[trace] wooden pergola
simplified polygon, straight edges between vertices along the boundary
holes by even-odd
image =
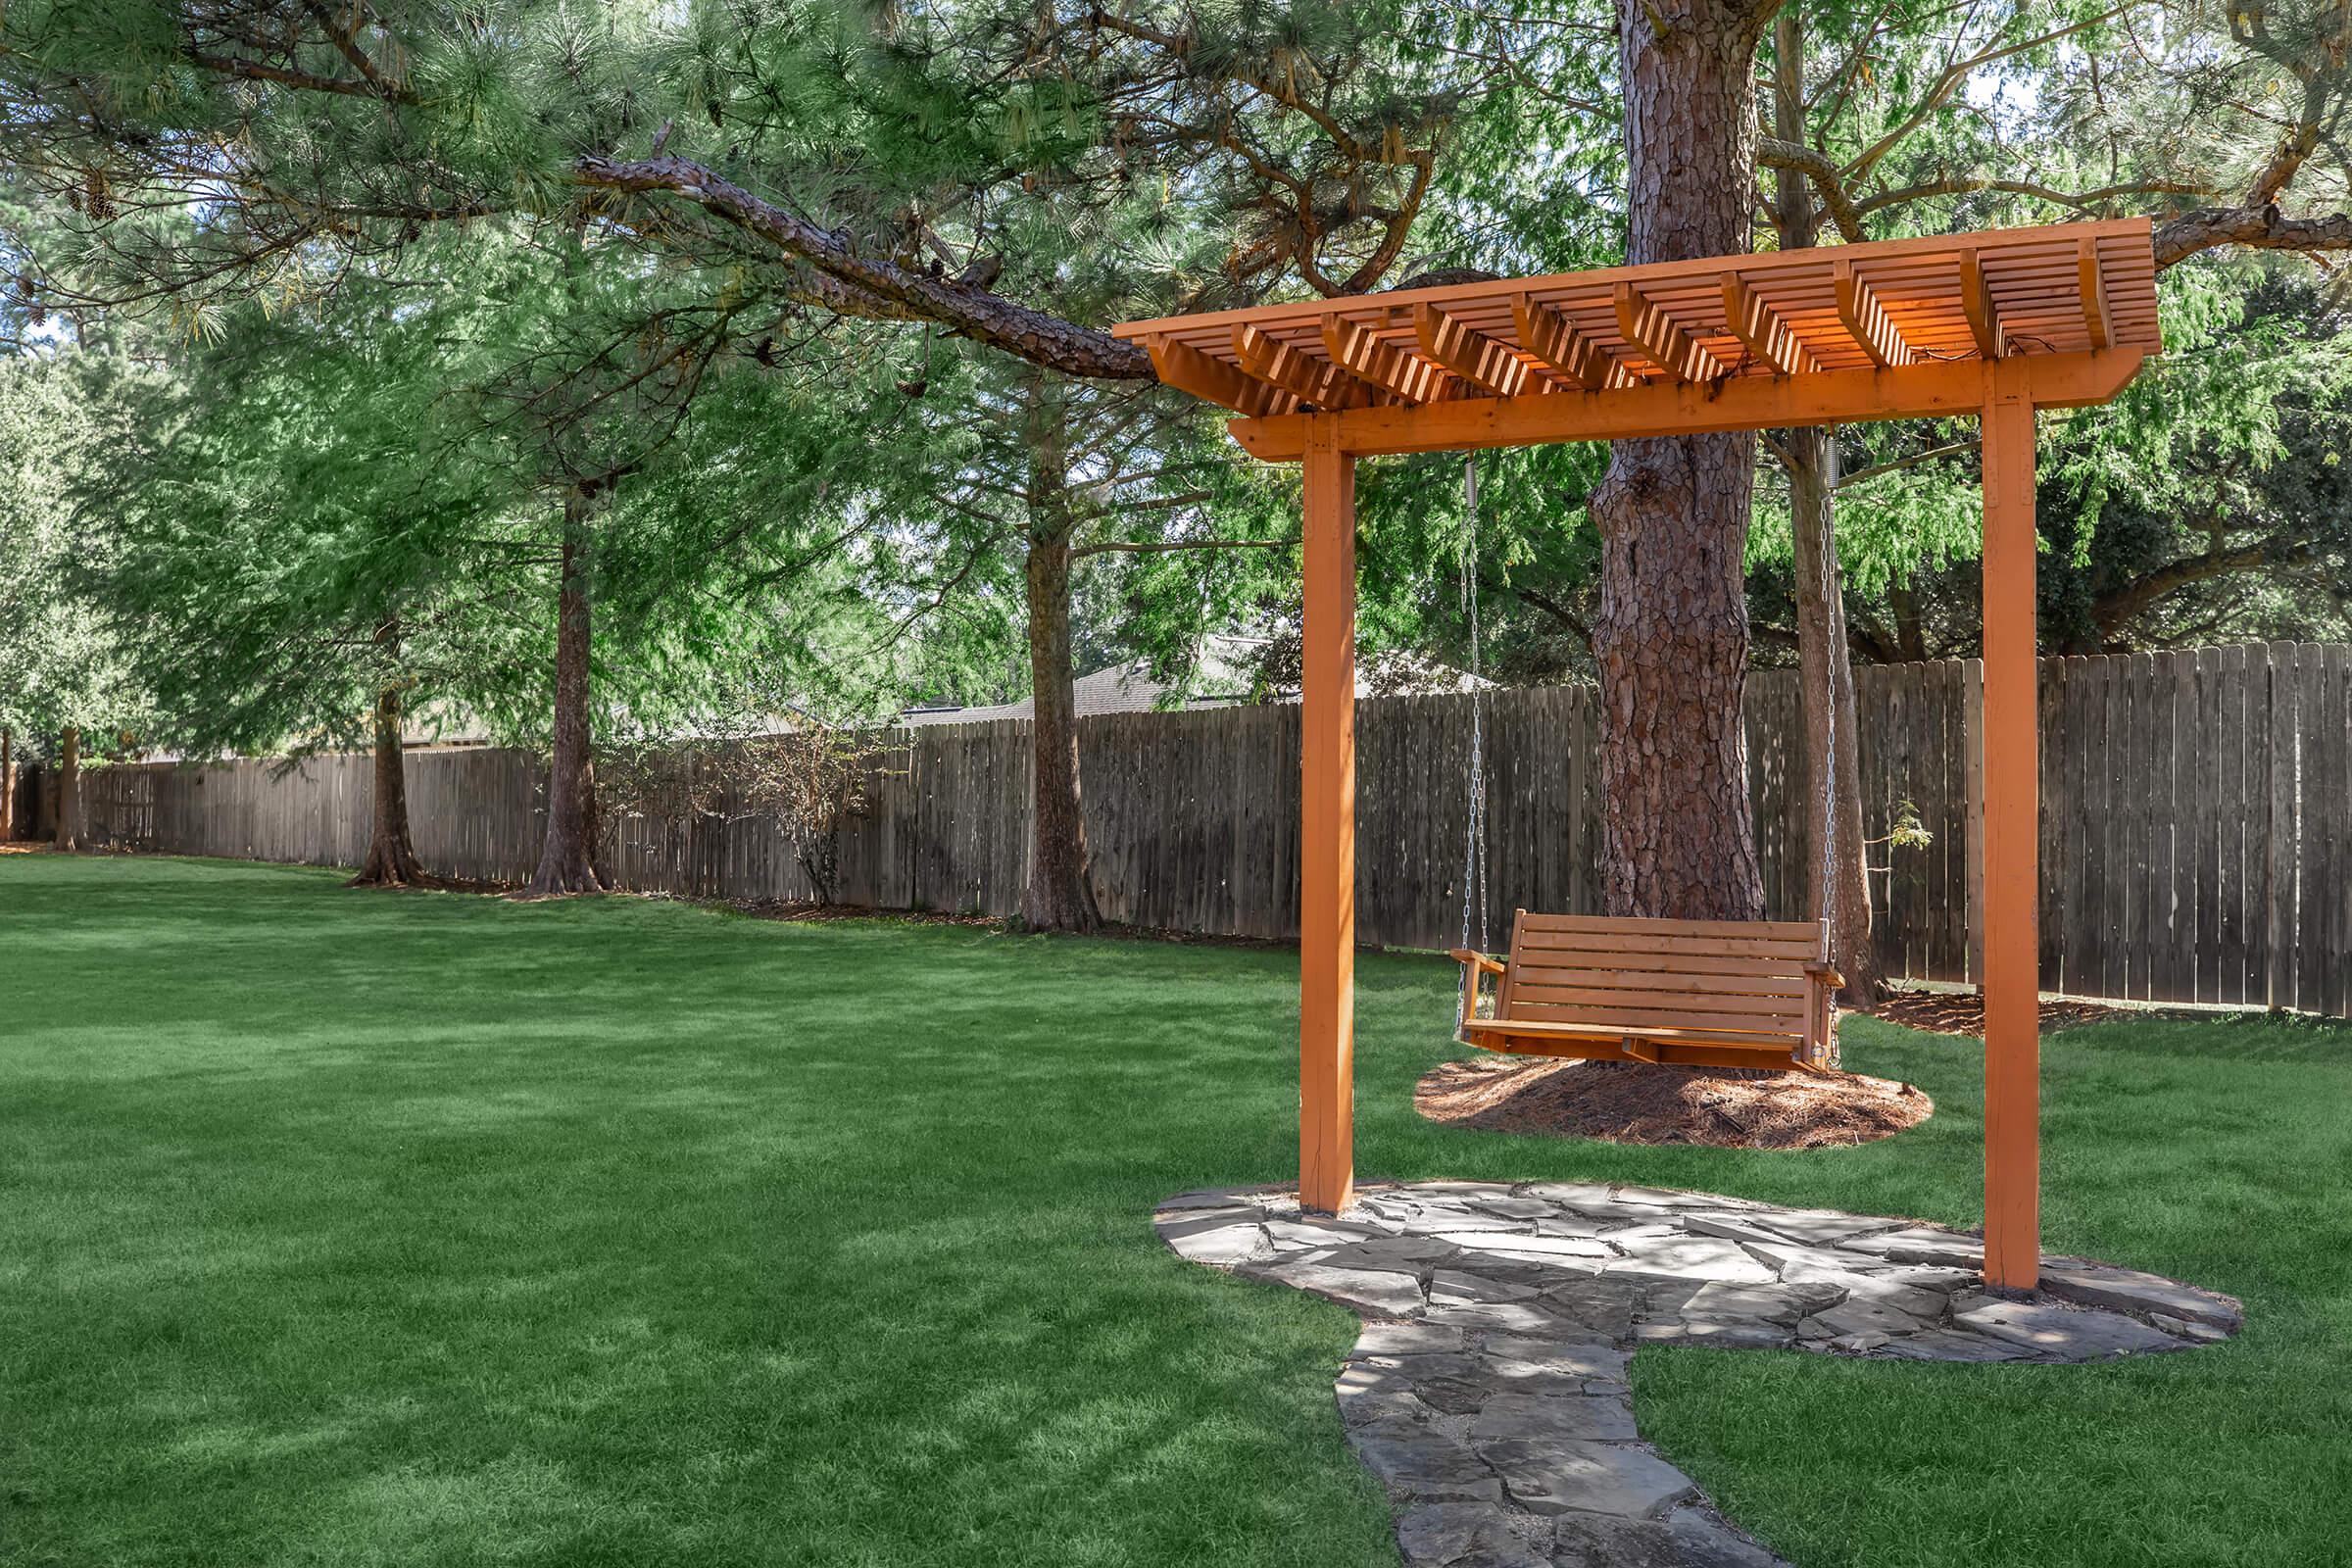
[[[1336,1212],[1351,1200],[1354,842],[1354,462],[1364,456],[1970,415],[1982,417],[1983,483],[1985,1276],[1992,1284],[2031,1289],[2038,1272],[2037,760],[2035,661],[2034,410],[2108,402],[2161,346],[2149,223],[2143,220],[2072,224],[1622,268],[1126,322],[1116,335],[1145,343],[1162,381],[1233,412],[1232,435],[1258,459],[1303,463],[1305,610],[1302,733],[1300,1200]]]

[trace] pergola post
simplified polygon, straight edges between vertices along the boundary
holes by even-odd
[[[1355,565],[1354,457],[1339,445],[1339,419],[1323,415],[1310,420],[1304,457],[1304,602],[1301,702],[1300,1200],[1306,1209],[1337,1214],[1352,1198],[1352,1095],[1355,829],[1354,663]]]
[[[1984,909],[1985,1279],[1993,1285],[2028,1291],[2036,1285],[2039,1259],[2037,860],[2036,564],[2034,407],[2024,365],[2002,360],[1985,368],[1986,400],[1982,418],[1984,527],[1982,608],[1984,631]]]

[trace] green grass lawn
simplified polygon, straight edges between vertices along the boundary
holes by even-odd
[[[1330,1387],[1355,1323],[1344,1309],[1181,1263],[1151,1233],[1152,1202],[1189,1186],[1281,1181],[1295,1174],[1295,959],[1281,954],[870,923],[793,927],[638,900],[520,906],[466,896],[353,893],[320,871],[190,861],[0,857],[0,1562],[14,1564],[767,1564],[857,1565],[1395,1564],[1383,1495],[1345,1448]],[[2047,1243],[2241,1295],[2248,1331],[2221,1349],[2084,1368],[1844,1363],[1789,1353],[1646,1349],[1636,1362],[1641,1423],[1741,1522],[1804,1566],[2342,1563],[2352,1545],[2352,1036],[2336,1029],[2232,1022],[2104,1024],[2047,1043]],[[1864,1150],[1777,1154],[1611,1148],[1436,1129],[1410,1111],[1411,1081],[1449,1047],[1451,965],[1377,956],[1359,964],[1358,1168],[1367,1178],[1621,1179],[1974,1224],[1981,1200],[1974,1048],[1849,1022],[1848,1061],[1927,1086],[1940,1108],[1923,1128]]]

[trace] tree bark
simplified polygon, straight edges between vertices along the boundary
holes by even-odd
[[[75,851],[79,846],[80,818],[79,786],[79,731],[77,726],[69,724],[63,727],[58,779],[58,798],[54,844],[58,851]]]
[[[1031,412],[1026,592],[1027,625],[1032,677],[1033,795],[1032,858],[1022,909],[1024,924],[1035,930],[1092,932],[1101,926],[1101,915],[1093,890],[1082,809],[1070,629],[1071,544],[1074,521],[1067,495],[1065,407],[1041,377]]]
[[[1885,982],[1873,936],[1858,767],[1858,719],[1840,568],[1836,551],[1834,508],[1839,469],[1835,426],[1788,430],[1783,443],[1788,459],[1802,711],[1805,734],[1809,823],[1808,908],[1814,918],[1829,919],[1833,959],[1845,980],[1844,997],[1852,1005],[1869,1006],[1877,1002]],[[1775,18],[1774,130],[1782,141],[1802,143],[1806,129],[1803,92],[1804,31],[1799,13],[1786,8]],[[1818,241],[1818,217],[1804,177],[1785,169],[1776,175],[1773,217],[1781,250],[1811,248]]]
[[[1754,437],[1740,432],[1633,441],[1613,445],[1609,470],[1590,504],[1603,543],[1601,603],[1592,637],[1602,698],[1603,858],[1607,909],[1616,915],[1736,919],[1760,917],[1764,899],[1747,790],[1742,700],[1749,640],[1742,568],[1753,478]],[[1643,264],[1747,251],[1753,189],[1753,55],[1770,7],[1714,0],[1620,0],[1618,22],[1628,155],[1629,263]]]
[[[403,706],[400,686],[388,676],[378,692],[374,714],[372,801],[370,845],[359,872],[347,885],[403,887],[433,886],[438,881],[424,873],[413,847],[405,785],[405,753],[403,741]],[[388,618],[376,632],[377,646],[397,661],[400,630],[397,618]]]
[[[16,766],[13,755],[13,733],[9,727],[0,725],[0,844],[14,838],[16,792]]]
[[[592,629],[590,580],[594,497],[584,488],[575,488],[565,497],[558,614],[555,692],[546,835],[541,859],[525,891],[534,896],[601,892],[605,888],[593,865],[594,788],[590,715]]]

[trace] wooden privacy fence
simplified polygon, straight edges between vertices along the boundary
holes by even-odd
[[[2041,978],[2045,990],[2111,999],[2233,1004],[2352,1014],[2352,648],[2281,644],[2041,662]],[[1290,705],[1100,716],[1080,721],[1085,812],[1099,897],[1106,918],[1151,927],[1281,939],[1298,933],[1298,710]],[[1890,973],[1962,982],[1975,978],[1979,669],[1973,661],[1858,668],[1859,740],[1878,937]],[[880,908],[1017,911],[1028,857],[1030,759],[1025,719],[896,731],[882,740],[858,808],[839,830],[839,897]],[[1371,699],[1358,706],[1358,936],[1370,944],[1444,948],[1461,938],[1471,696]],[[367,847],[371,761],[357,756],[180,768],[159,763],[90,772],[85,813],[92,840],[179,853],[354,865]],[[1598,913],[1599,808],[1595,695],[1572,686],[1484,695],[1490,943],[1505,943],[1512,908]],[[413,752],[408,782],[416,844],[428,867],[459,878],[518,882],[534,867],[544,821],[544,765],[519,751]],[[606,825],[606,862],[622,887],[703,897],[801,900],[812,892],[778,822],[704,789],[706,810],[621,816]],[[1769,913],[1799,917],[1805,906],[1813,774],[1793,671],[1766,671],[1748,683],[1750,775]]]

